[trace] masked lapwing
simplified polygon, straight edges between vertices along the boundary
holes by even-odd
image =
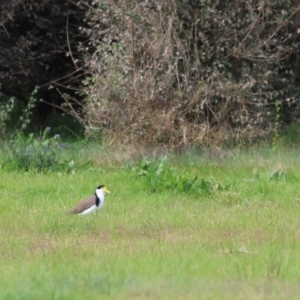
[[[78,203],[78,204],[68,211],[68,214],[73,214],[84,215],[89,214],[98,210],[103,206],[105,198],[105,193],[110,193],[108,189],[107,189],[105,185],[101,185],[97,187],[94,195],[84,199]]]

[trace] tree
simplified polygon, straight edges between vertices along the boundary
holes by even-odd
[[[36,86],[40,87],[35,97],[43,99],[47,102],[58,106],[64,101],[55,88],[59,88],[63,92],[74,94],[74,87],[80,86],[83,74],[79,61],[78,43],[86,40],[86,36],[80,34],[79,26],[84,26],[85,7],[71,0],[64,1],[56,0],[16,0],[6,1],[0,0],[0,80],[2,96],[2,101],[6,101],[3,95],[11,95],[15,97],[26,105],[29,96]],[[52,107],[39,102],[34,118],[43,124]],[[48,90],[51,85],[54,89]]]

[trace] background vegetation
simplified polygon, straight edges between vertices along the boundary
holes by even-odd
[[[146,145],[161,145],[178,148],[194,145],[230,144],[234,141],[239,143],[252,142],[262,137],[266,138],[286,125],[297,122],[299,101],[299,33],[300,7],[298,1],[200,1],[196,0],[186,1],[115,1],[73,2],[16,0],[1,4],[0,54],[2,58],[0,62],[1,104],[3,108],[11,103],[11,96],[23,104],[12,110],[4,110],[10,116],[25,109],[35,86],[40,86],[35,94],[37,101],[32,111],[31,125],[47,127],[50,121],[57,122],[58,106],[83,126],[87,135],[105,136],[123,143],[142,143]],[[9,127],[19,127],[18,119],[9,117],[15,121]],[[2,111],[0,121],[7,120]],[[72,130],[78,130],[75,125],[68,124]]]
[[[86,107],[90,123],[94,126],[105,127],[110,134],[125,142],[137,141],[150,144],[162,144],[178,147],[197,144],[208,145],[221,141],[226,143],[252,141],[259,137],[266,137],[274,130],[277,117],[284,123],[296,122],[298,114],[299,88],[299,3],[295,1],[250,1],[246,2],[234,1],[130,1],[102,1],[100,7],[89,12],[93,34],[90,40],[97,51],[92,58],[92,83],[88,89],[88,93],[91,104]]]

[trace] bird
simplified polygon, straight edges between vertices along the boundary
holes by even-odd
[[[81,201],[67,212],[69,214],[86,215],[95,212],[101,208],[103,206],[105,198],[105,193],[110,193],[110,192],[105,185],[99,185],[96,189],[94,195],[86,198]]]

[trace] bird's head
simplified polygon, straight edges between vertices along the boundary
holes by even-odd
[[[110,193],[110,192],[105,185],[99,185],[96,189],[96,193],[99,193],[97,192],[102,193],[104,192],[105,193]]]

